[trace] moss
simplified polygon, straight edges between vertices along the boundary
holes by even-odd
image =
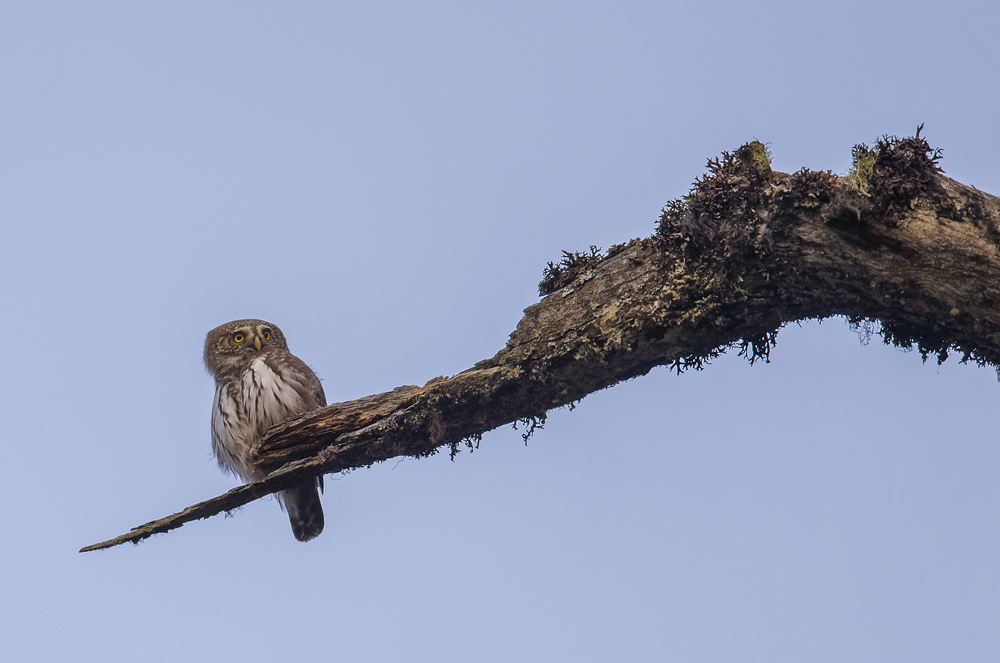
[[[736,151],[739,159],[744,162],[752,162],[757,170],[762,173],[771,174],[771,155],[769,150],[765,144],[759,141],[755,140],[742,146]]]

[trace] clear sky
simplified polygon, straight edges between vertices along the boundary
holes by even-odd
[[[768,366],[723,356],[703,372],[673,375],[665,369],[587,398],[573,411],[557,410],[526,446],[510,427],[486,435],[476,453],[394,462],[327,479],[327,531],[313,543],[298,544],[273,498],[129,547],[80,555],[78,549],[232,488],[210,454],[209,422],[213,385],[200,360],[206,331],[233,318],[260,317],[281,325],[293,350],[318,372],[331,400],[345,400],[463,370],[499,350],[536,293],[543,266],[561,252],[648,236],[663,204],[685,193],[707,158],[755,138],[769,143],[777,169],[848,169],[852,145],[925,126],[949,176],[1000,194],[999,6],[994,2],[507,2],[497,3],[5,2],[0,10],[0,309],[8,349],[0,391],[4,467],[0,490],[0,642],[9,661],[646,661],[1000,661],[1000,452],[996,424],[1000,390],[995,371],[947,362],[940,367],[875,341],[864,347],[840,318],[782,330]]]

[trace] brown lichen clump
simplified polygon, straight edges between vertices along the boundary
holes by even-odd
[[[719,157],[709,160],[707,166],[709,172],[696,180],[688,196],[683,199],[671,201],[665,206],[658,222],[655,235],[669,251],[680,250],[692,258],[707,252],[721,256],[733,249],[745,250],[758,242],[757,230],[763,225],[758,210],[765,201],[769,184],[773,176],[766,147],[760,141],[752,141],[731,152],[725,152]]]
[[[885,225],[895,225],[905,216],[913,211],[922,200],[946,204],[947,197],[937,177],[942,171],[939,164],[942,154],[940,149],[932,148],[923,136],[919,135],[924,125],[919,125],[914,136],[903,138],[887,135],[877,140],[874,148],[862,143],[854,146],[852,150],[852,167],[845,180],[868,199],[867,217]]]
[[[543,277],[538,286],[540,296],[553,293],[572,283],[575,279],[588,270],[594,268],[603,258],[600,248],[591,244],[588,252],[569,252],[564,250],[562,260],[558,263],[549,262],[543,273]]]

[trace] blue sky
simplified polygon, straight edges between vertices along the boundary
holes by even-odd
[[[859,341],[840,319],[783,329],[768,366],[724,356],[703,372],[675,376],[663,368],[556,412],[526,446],[511,428],[487,434],[476,453],[394,462],[327,479],[325,534],[299,545],[273,498],[132,546],[83,555],[77,549],[231,488],[211,456],[208,426],[213,385],[200,360],[206,331],[233,318],[260,317],[281,325],[293,350],[321,375],[330,400],[345,400],[459,371],[497,352],[531,302],[545,262],[569,251],[650,235],[662,204],[686,192],[708,158],[756,137],[770,144],[776,169],[849,169],[851,145],[924,126],[950,177],[1000,194],[996,25],[1000,12],[994,3],[512,2],[497,3],[6,3],[0,11],[0,301],[9,354],[0,390],[5,412],[0,631],[9,660],[64,661],[332,659],[364,661],[893,661],[992,660],[1000,656],[1000,457],[995,424],[1000,387],[993,369],[921,362],[919,355]]]

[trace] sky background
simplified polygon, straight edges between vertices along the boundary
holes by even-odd
[[[545,263],[569,251],[650,235],[662,205],[686,192],[708,158],[755,138],[769,143],[776,169],[849,169],[852,144],[924,128],[950,177],[999,194],[1000,6],[993,2],[393,2],[4,2],[0,11],[0,313],[9,350],[2,381],[4,477],[0,485],[0,639],[7,661],[343,660],[348,661],[983,661],[1000,659],[1000,452],[996,425],[1000,386],[992,368],[933,363],[874,341],[865,347],[840,318],[783,329],[767,366],[726,355],[701,372],[673,375],[664,367],[557,411],[526,445],[510,427],[487,434],[476,452],[396,461],[326,480],[326,533],[310,544],[297,543],[273,498],[133,545],[83,555],[78,550],[233,487],[211,456],[209,424],[213,384],[200,359],[206,331],[233,318],[258,317],[280,324],[294,351],[321,375],[330,401],[346,400],[460,371],[498,351],[530,304]]]

